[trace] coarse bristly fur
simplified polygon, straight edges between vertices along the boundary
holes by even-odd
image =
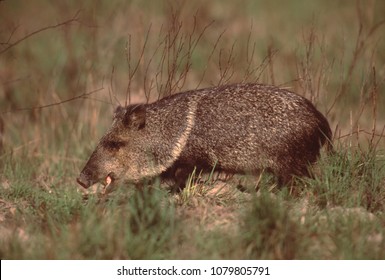
[[[309,176],[308,167],[316,161],[320,153],[320,148],[326,143],[330,151],[332,133],[327,120],[307,99],[287,90],[273,86],[258,84],[234,84],[183,92],[165,98],[151,104],[130,105],[116,109],[112,125],[100,141],[77,180],[84,188],[110,177],[113,182],[124,181],[138,183],[144,179],[160,176],[164,178],[173,178],[178,187],[183,187],[188,174],[195,169],[210,172],[215,165],[215,170],[235,174],[257,174],[263,170],[270,172],[276,176],[280,185],[288,184],[293,176]]]

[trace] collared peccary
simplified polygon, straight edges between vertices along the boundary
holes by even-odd
[[[165,179],[173,178],[177,187],[183,187],[188,174],[195,169],[209,172],[213,169],[231,174],[257,174],[263,170],[275,175],[280,185],[288,184],[293,176],[309,176],[308,167],[316,161],[320,153],[320,148],[326,143],[331,150],[331,139],[332,133],[327,120],[307,99],[287,90],[262,84],[234,84],[179,93],[165,98],[151,104],[130,105],[126,107],[118,107],[115,112],[112,125],[100,141],[77,180],[85,189],[97,182],[107,184],[121,182],[139,183],[145,179],[150,179],[158,176]]]

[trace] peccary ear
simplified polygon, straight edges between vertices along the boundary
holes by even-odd
[[[139,130],[144,128],[145,127],[146,115],[146,109],[144,104],[138,104],[136,105],[131,105],[126,107],[124,115],[122,119],[123,124],[127,127]]]
[[[127,108],[120,106],[116,107],[116,108],[114,112],[113,119],[122,118],[122,117],[124,114],[126,110],[125,109]]]

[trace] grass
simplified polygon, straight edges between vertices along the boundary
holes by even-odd
[[[174,4],[163,1],[112,1],[95,4],[91,1],[57,3],[41,0],[29,5],[16,0],[0,1],[0,259],[385,259],[385,119],[384,76],[385,66],[384,5],[382,1],[353,2],[337,1],[243,1],[242,5],[231,1],[196,1]],[[75,179],[99,139],[110,124],[113,108],[119,104],[153,101],[163,96],[183,90],[233,82],[263,82],[287,87],[311,100],[327,117],[334,132],[335,154],[324,154],[313,168],[314,178],[298,178],[294,186],[278,190],[269,176],[262,176],[257,192],[240,192],[232,182],[215,181],[215,173],[203,178],[191,177],[180,194],[170,194],[157,182],[141,190],[128,186],[122,186],[105,196],[96,189],[86,192],[76,185]],[[40,17],[29,17],[33,11],[38,11]]]
[[[33,170],[39,167],[39,162],[25,162],[25,166],[17,166],[21,159],[10,159],[9,164],[16,164],[7,171],[8,164],[3,167],[2,173],[9,181],[2,181],[1,196],[1,239],[0,254],[2,259],[188,259],[215,259],[219,258],[234,259],[242,258],[249,259],[385,259],[385,246],[384,233],[385,191],[383,187],[385,176],[384,164],[374,156],[362,159],[362,154],[352,154],[348,163],[343,155],[337,154],[334,159],[326,158],[318,164],[327,167],[313,179],[297,182],[299,190],[294,196],[288,188],[271,192],[269,181],[264,182],[258,193],[244,193],[229,185],[216,182],[204,186],[191,181],[181,193],[172,195],[157,185],[139,190],[123,186],[106,196],[101,196],[96,192],[83,195],[73,184],[45,183],[35,179]]]

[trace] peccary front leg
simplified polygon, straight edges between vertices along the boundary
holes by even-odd
[[[170,189],[171,192],[176,193],[180,192],[186,187],[186,183],[189,177],[193,171],[194,169],[190,167],[184,166],[173,166],[163,173],[161,176],[162,181],[169,185]]]

